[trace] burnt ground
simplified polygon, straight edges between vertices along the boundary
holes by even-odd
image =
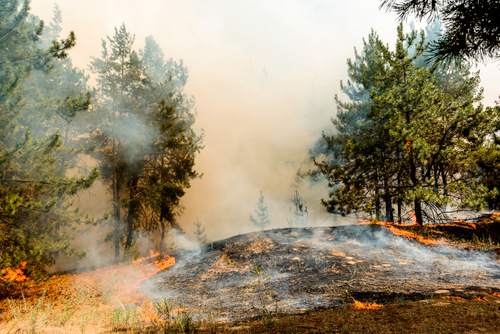
[[[213,314],[219,321],[236,321],[260,319],[273,315],[301,313],[341,306],[351,305],[355,300],[386,305],[397,302],[425,300],[445,296],[466,300],[480,299],[484,293],[497,294],[500,290],[500,265],[494,251],[485,252],[474,249],[443,245],[431,246],[393,234],[383,226],[371,225],[356,225],[337,227],[296,229],[290,228],[258,232],[237,236],[216,242],[197,252],[179,254],[176,258],[177,264],[143,283],[140,291],[159,299],[166,299],[180,303],[201,319]]]
[[[152,257],[81,273],[51,275],[47,280],[30,280],[16,284],[0,284],[0,333],[258,333],[500,333],[500,295],[499,284],[500,215],[495,215],[476,224],[458,224],[417,227],[413,226],[386,227],[377,225],[273,230],[242,235],[216,242],[197,252],[179,252],[176,256],[177,264],[159,273],[156,263],[164,257]],[[423,237],[446,241],[450,246],[426,246]],[[378,309],[355,309],[355,300],[366,303],[378,303]],[[405,238],[391,234],[397,232],[415,233]],[[158,310],[152,298],[164,302]],[[165,313],[167,304],[170,312]]]

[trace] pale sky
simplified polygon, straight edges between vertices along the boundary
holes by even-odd
[[[146,36],[153,35],[164,51],[167,58],[182,59],[190,74],[186,91],[196,100],[197,120],[196,127],[205,129],[204,149],[197,158],[197,170],[205,175],[194,182],[182,201],[186,211],[178,220],[188,232],[197,218],[206,227],[211,240],[254,229],[248,220],[261,190],[269,205],[275,226],[286,226],[288,200],[295,190],[294,175],[307,154],[307,150],[324,129],[331,128],[330,120],[335,114],[334,94],[339,93],[340,80],[347,80],[346,60],[354,55],[354,47],[360,48],[372,27],[386,44],[395,45],[397,23],[394,15],[378,9],[380,1],[371,0],[331,1],[324,0],[98,0],[58,0],[63,19],[63,35],[72,30],[76,33],[77,45],[69,54],[77,66],[87,69],[90,57],[100,55],[102,39],[114,33],[113,28],[125,23],[129,31],[136,35],[136,48],[142,47]],[[500,83],[498,62],[481,67],[482,84],[485,88],[485,105],[491,105],[498,99]],[[302,186],[298,189],[306,198],[318,225],[325,223],[321,218],[319,200],[327,196],[327,189]],[[32,13],[50,23],[55,0],[31,0]]]

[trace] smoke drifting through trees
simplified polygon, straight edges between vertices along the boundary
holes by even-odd
[[[66,255],[76,254],[71,242],[75,229],[79,228],[85,238],[89,238],[88,229],[77,226],[79,222],[95,222],[79,213],[80,205],[76,201],[83,190],[89,188],[99,175],[96,168],[89,170],[80,163],[94,154],[102,176],[101,181],[110,187],[112,211],[110,222],[113,228],[109,238],[114,244],[114,259],[122,258],[122,249],[132,253],[138,232],[151,232],[159,238],[160,252],[169,227],[176,225],[176,216],[184,190],[198,174],[194,169],[194,160],[201,147],[201,138],[192,128],[195,118],[192,99],[183,92],[189,74],[183,64],[172,59],[165,60],[163,52],[151,36],[147,38],[145,48],[138,53],[133,49],[134,37],[123,25],[115,30],[115,35],[108,38],[109,48],[104,41],[101,57],[92,59],[92,69],[97,75],[97,85],[92,98],[87,89],[88,77],[67,58],[67,50],[75,46],[75,36],[72,32],[67,39],[60,39],[61,12],[55,7],[54,18],[44,34],[44,23],[30,14],[28,5],[10,1],[4,3],[0,13],[3,19],[0,28],[2,63],[0,74],[1,89],[0,188],[0,221],[3,233],[0,239],[1,267],[14,268],[22,261],[29,261],[31,274],[48,264],[52,264],[62,250]],[[67,177],[80,173],[81,168],[87,175]],[[88,243],[85,248],[96,247]]]
[[[197,159],[197,170],[203,174],[203,178],[194,181],[181,202],[185,209],[178,222],[191,234],[197,216],[206,228],[209,239],[213,240],[254,229],[248,219],[259,191],[264,191],[275,225],[287,226],[290,200],[296,188],[294,182],[295,174],[309,147],[323,128],[328,127],[330,118],[335,116],[334,94],[339,91],[338,80],[347,76],[345,60],[352,55],[352,47],[361,45],[361,38],[374,28],[383,41],[395,41],[395,16],[378,10],[379,2],[289,1],[285,7],[281,1],[239,1],[217,0],[211,3],[197,0],[178,2],[151,0],[146,5],[133,1],[61,1],[65,26],[74,29],[79,43],[70,56],[82,68],[87,68],[89,57],[97,55],[103,35],[113,33],[113,27],[125,22],[130,31],[136,34],[137,47],[142,48],[146,36],[152,33],[167,55],[183,60],[191,73],[185,91],[195,96],[198,116],[195,127],[205,129],[204,148]],[[300,184],[298,190],[307,203],[311,224],[330,224],[332,217],[317,216],[321,209],[317,199],[327,196],[327,188],[318,184],[314,190]],[[50,18],[51,7],[49,0],[32,0],[34,13],[48,13],[44,18]],[[487,104],[492,104],[498,93],[486,84]],[[482,76],[488,75],[496,83],[495,71],[483,70]]]
[[[334,113],[332,97],[340,75],[344,75],[345,71],[334,68],[334,54],[343,63],[352,49],[353,39],[346,35],[332,32],[349,31],[340,22],[324,27],[334,21],[330,5],[318,2],[313,9],[298,2],[291,2],[283,14],[275,3],[267,2],[270,10],[262,12],[250,3],[232,4],[220,2],[227,6],[218,9],[227,20],[221,20],[206,3],[198,3],[200,12],[193,12],[190,4],[172,5],[171,11],[161,11],[166,15],[176,15],[183,18],[161,19],[173,24],[166,29],[152,29],[140,19],[148,33],[159,31],[166,36],[169,54],[188,58],[187,65],[195,70],[186,89],[197,97],[201,127],[210,126],[205,143],[211,154],[201,155],[196,164],[204,175],[204,180],[193,182],[194,186],[184,202],[186,210],[181,223],[189,229],[197,215],[201,218],[212,240],[251,229],[248,218],[258,190],[263,189],[271,213],[278,226],[286,226],[290,199],[297,187],[293,180],[310,144]],[[120,24],[124,20],[112,21],[109,17],[116,12],[122,13],[130,2],[124,1],[117,6],[116,11],[101,11],[89,1],[84,7],[92,8],[96,17],[106,16],[109,26],[99,30],[95,40],[99,40],[103,34],[112,32],[112,26]],[[299,191],[307,200],[312,223],[317,223],[313,216],[318,198],[327,192],[303,189]],[[140,119],[130,114],[119,126],[124,129],[143,124]],[[147,225],[152,219],[141,220],[136,217],[130,221],[133,225],[148,229],[154,227]],[[151,13],[151,7],[142,8],[133,14]],[[132,149],[129,153],[140,158],[142,151]],[[83,49],[94,52],[98,48],[86,45]],[[145,57],[146,46],[139,54],[138,58]],[[294,27],[291,35],[285,35],[290,26]],[[84,105],[86,100],[84,93],[79,100]],[[177,15],[179,7],[185,15]],[[300,51],[291,46],[300,44]],[[89,27],[90,20],[81,26]],[[362,27],[364,35],[369,27]],[[257,48],[260,54],[250,52]],[[341,50],[348,50],[344,57]],[[376,3],[370,14],[376,11]],[[370,21],[369,25],[376,25],[375,21]],[[81,62],[83,68],[88,64]],[[208,60],[202,63],[201,58]]]
[[[120,258],[120,247],[123,242],[126,250],[133,246],[135,233],[140,230],[160,233],[160,252],[168,228],[176,225],[176,214],[180,200],[184,193],[184,188],[189,187],[190,181],[197,176],[194,166],[195,155],[200,149],[201,138],[193,130],[194,115],[191,110],[193,106],[192,101],[184,95],[183,88],[187,80],[187,69],[171,59],[166,62],[162,51],[151,36],[147,38],[145,48],[138,54],[134,49],[135,36],[128,32],[123,23],[112,36],[103,41],[101,57],[92,59],[91,68],[98,76],[98,88],[95,129],[92,134],[98,144],[97,155],[104,182],[109,186],[112,197],[113,209],[111,217],[112,233],[108,238],[114,242],[115,258]]]
[[[90,187],[99,174],[95,170],[75,178],[67,177],[68,170],[74,166],[74,160],[79,151],[73,147],[68,138],[63,136],[69,133],[72,120],[78,112],[84,112],[89,106],[89,97],[75,85],[77,97],[63,94],[55,88],[44,91],[45,86],[36,91],[36,85],[29,81],[33,71],[38,70],[45,72],[41,77],[47,87],[54,78],[57,84],[64,85],[67,78],[58,77],[64,65],[57,64],[57,60],[67,58],[67,50],[74,45],[74,34],[58,42],[54,41],[49,49],[43,49],[40,45],[44,24],[29,16],[28,4],[20,6],[17,1],[4,1],[0,9],[1,63],[0,78],[0,231],[0,268],[17,268],[22,261],[28,262],[30,274],[34,275],[43,270],[44,265],[53,263],[55,254],[60,251],[70,254],[75,252],[71,246],[70,241],[75,225],[86,220],[72,204],[75,193]],[[29,128],[36,120],[35,132]],[[67,69],[72,70],[70,63],[66,63]]]

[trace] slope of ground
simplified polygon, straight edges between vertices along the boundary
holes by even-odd
[[[63,333],[160,332],[257,333],[261,332],[278,333],[500,333],[500,267],[496,253],[500,246],[499,230],[500,222],[498,215],[475,224],[423,227],[394,227],[409,234],[397,236],[389,227],[376,225],[335,228],[285,229],[253,233],[216,242],[198,253],[180,253],[174,265],[162,271],[173,263],[172,259],[163,259],[155,255],[139,261],[74,275],[55,275],[46,281],[3,284],[0,299],[0,333]],[[432,241],[430,246],[425,244],[426,239]]]

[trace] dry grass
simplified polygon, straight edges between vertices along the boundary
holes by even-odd
[[[369,310],[357,310],[350,308],[353,301],[347,298],[344,307],[310,310],[297,314],[279,315],[277,312],[245,323],[222,323],[217,320],[217,314],[212,314],[200,321],[194,322],[195,315],[176,304],[172,304],[168,301],[152,302],[145,297],[137,294],[137,286],[156,269],[143,264],[130,263],[76,275],[56,275],[45,281],[26,281],[0,289],[0,334],[13,333],[185,333],[193,332],[204,333],[500,333],[500,292],[482,289],[470,294],[459,295],[439,294],[430,295],[421,300],[410,300],[402,296],[379,309]],[[442,227],[408,228],[426,237],[445,238],[450,242],[470,248],[499,251],[500,245],[499,233],[500,221],[499,216],[479,224],[476,229],[462,229],[458,227]],[[263,252],[268,245],[262,244]],[[221,266],[226,264],[221,258]]]
[[[378,310],[353,310],[349,308],[338,308],[316,311],[304,314],[290,315],[276,319],[270,324],[266,326],[260,321],[239,324],[221,325],[217,328],[216,333],[420,333],[500,333],[500,298],[486,301],[454,300],[439,298],[437,299],[405,302],[404,304],[397,303],[389,304]],[[209,328],[201,327],[199,333],[205,333],[214,332]]]

